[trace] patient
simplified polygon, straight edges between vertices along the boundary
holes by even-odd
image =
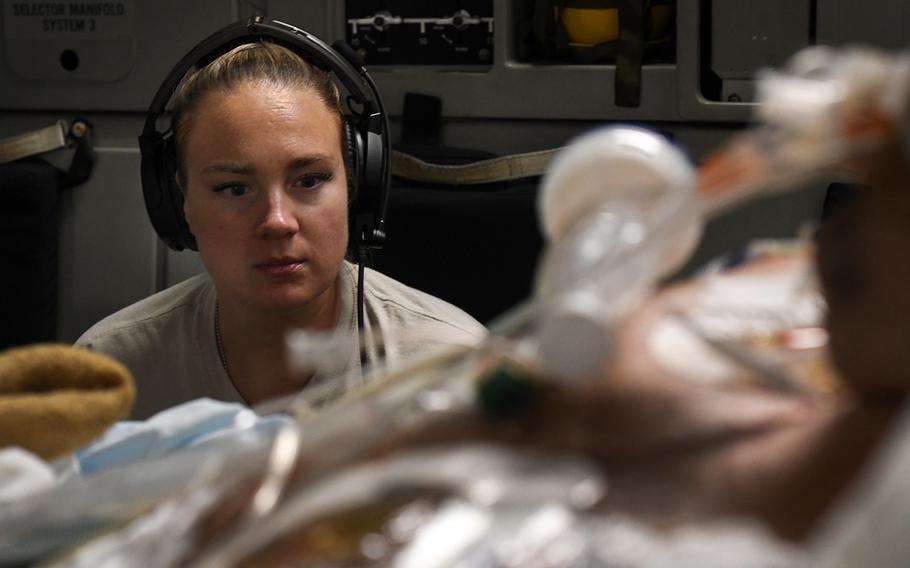
[[[868,188],[855,202],[836,211],[820,228],[816,261],[829,310],[827,321],[832,358],[846,395],[825,402],[766,389],[725,389],[697,384],[667,375],[641,357],[642,328],[653,321],[647,311],[660,302],[661,294],[625,325],[617,349],[619,355],[603,378],[582,388],[569,388],[541,381],[529,406],[508,419],[457,418],[419,435],[418,444],[465,438],[495,439],[505,443],[584,453],[603,464],[611,487],[605,505],[668,525],[720,515],[743,514],[760,518],[785,539],[803,540],[852,484],[901,409],[910,381],[910,267],[905,258],[910,245],[910,172],[905,153],[895,135],[893,144],[855,167]]]

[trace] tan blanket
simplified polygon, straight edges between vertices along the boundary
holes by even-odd
[[[115,422],[127,416],[135,397],[135,389],[130,372],[121,364],[105,355],[63,344],[39,344],[0,351],[0,447],[19,446],[44,458],[50,460],[82,447],[100,435]]]

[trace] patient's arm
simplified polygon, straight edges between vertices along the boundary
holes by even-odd
[[[667,525],[722,514],[751,514],[769,523],[780,535],[796,539],[803,537],[852,480],[888,424],[896,405],[869,404],[850,396],[819,400],[754,386],[709,386],[671,375],[646,355],[646,334],[670,306],[690,300],[699,282],[691,281],[665,289],[626,322],[617,338],[617,357],[602,378],[580,387],[569,387],[545,380],[534,381],[536,395],[524,410],[507,419],[490,419],[479,412],[453,417],[419,433],[410,443],[425,444],[470,440],[486,440],[532,448],[581,453],[602,464],[610,487],[604,507],[623,510]],[[742,269],[752,271],[774,269],[781,263],[809,263],[810,256],[800,253]]]

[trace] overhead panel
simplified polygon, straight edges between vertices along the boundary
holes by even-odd
[[[493,63],[495,30],[492,0],[423,2],[394,1],[380,2],[365,0],[347,0],[345,6],[346,40],[357,50],[368,65],[408,65],[490,67]]]

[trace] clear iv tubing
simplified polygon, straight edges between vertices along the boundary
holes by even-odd
[[[574,150],[577,158],[568,157],[572,170],[561,177],[557,172],[549,187],[549,206],[560,207],[561,195],[582,191],[589,195],[574,206],[555,213],[569,219],[541,219],[545,226],[550,225],[551,243],[540,266],[536,287],[538,348],[542,370],[546,375],[565,380],[581,380],[598,376],[607,364],[612,350],[613,327],[652,293],[659,279],[670,272],[689,256],[701,233],[701,223],[694,194],[694,169],[678,150],[657,134],[631,127],[612,127],[582,138]],[[629,140],[648,151],[629,154],[629,148],[619,147]],[[609,170],[623,165],[633,172],[625,180],[621,171]],[[552,230],[561,223],[568,228],[561,231]],[[600,146],[586,151],[583,145]]]
[[[564,282],[557,291],[549,291],[539,298],[538,341],[543,371],[549,376],[572,380],[592,378],[604,369],[612,352],[613,328],[627,315],[651,295],[661,276],[667,273],[663,266],[674,239],[700,225],[694,203],[679,196],[669,197],[650,215],[644,218],[626,203],[607,202],[578,223],[579,227],[554,247],[551,260],[546,261],[544,272],[558,275],[550,279]],[[588,256],[584,250],[602,248],[602,254]],[[613,245],[601,246],[613,240]]]

